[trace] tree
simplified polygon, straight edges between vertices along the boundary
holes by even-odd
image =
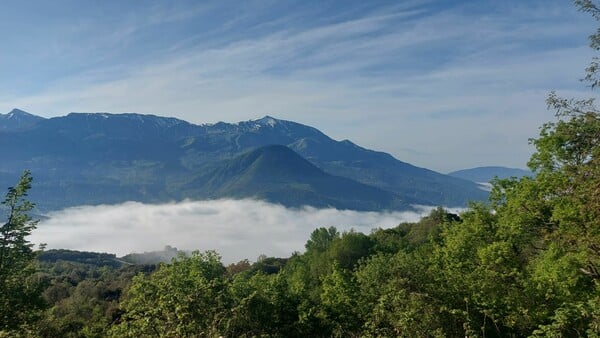
[[[301,333],[297,322],[299,318],[298,311],[298,299],[289,291],[288,282],[284,275],[280,273],[267,275],[260,271],[250,277],[238,274],[229,285],[228,290],[231,298],[231,302],[221,335],[229,337],[302,337],[307,335]]]
[[[359,336],[359,330],[362,324],[357,311],[358,306],[358,291],[355,281],[352,276],[352,272],[341,267],[336,260],[333,264],[333,272],[324,277],[322,283],[323,283],[320,302],[320,316],[327,326],[331,327],[331,336],[336,337],[352,337]]]
[[[337,262],[341,268],[351,270],[361,258],[366,257],[369,255],[374,244],[372,239],[362,233],[353,231],[344,232],[340,238],[333,240],[328,249],[327,252],[332,262]]]
[[[314,251],[318,252],[322,252],[326,251],[334,240],[339,237],[339,231],[333,226],[328,228],[322,227],[314,230],[311,234],[310,238],[305,245],[305,247],[308,252]]]
[[[40,285],[32,278],[35,271],[35,254],[32,244],[27,240],[27,236],[36,228],[37,221],[32,220],[29,212],[34,208],[34,204],[26,199],[28,191],[31,187],[32,177],[30,171],[25,171],[15,186],[9,188],[5,198],[2,203],[8,210],[7,220],[0,228],[0,331],[5,330],[9,331],[15,330],[32,321],[37,311],[43,305]]]
[[[225,315],[225,292],[226,284],[224,278],[225,270],[217,253],[212,251],[202,253],[195,251],[188,257],[182,254],[170,264],[161,263],[160,267],[149,276],[141,274],[134,277],[131,285],[121,304],[124,311],[119,324],[113,327],[111,333],[115,337],[140,337],[157,336],[164,337],[219,336],[219,326]]]

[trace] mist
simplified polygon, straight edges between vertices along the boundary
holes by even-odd
[[[168,244],[182,250],[216,250],[226,264],[245,259],[253,261],[260,255],[287,257],[295,251],[302,251],[311,232],[316,228],[334,226],[341,231],[353,230],[369,234],[372,229],[393,227],[402,222],[413,222],[428,214],[432,207],[418,206],[415,211],[399,212],[361,212],[348,210],[304,208],[292,209],[258,200],[225,200],[187,201],[163,204],[147,204],[132,202],[115,205],[85,206],[75,207],[49,213],[29,238],[35,244],[46,243],[48,249],[67,249],[114,253],[120,256],[133,252],[161,250]]]

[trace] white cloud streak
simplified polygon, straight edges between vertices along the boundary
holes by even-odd
[[[133,252],[160,250],[167,244],[183,250],[218,250],[226,264],[244,259],[254,260],[260,255],[287,257],[295,251],[304,251],[304,245],[312,231],[319,227],[335,226],[341,231],[353,229],[368,234],[372,229],[393,227],[402,222],[416,221],[430,211],[431,207],[419,207],[415,212],[361,212],[346,210],[305,208],[289,209],[282,206],[254,200],[212,200],[208,201],[186,201],[175,203],[152,205],[132,202],[116,205],[81,206],[50,213],[47,219],[40,223],[29,239],[34,243],[46,243],[49,248],[61,248],[78,250],[115,253],[120,256]]]

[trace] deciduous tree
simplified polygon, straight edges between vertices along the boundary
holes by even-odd
[[[0,331],[4,330],[8,331],[15,330],[32,322],[37,312],[43,305],[40,286],[33,277],[35,271],[34,267],[35,255],[32,244],[28,241],[27,237],[36,227],[37,221],[32,220],[29,212],[34,208],[34,204],[27,200],[27,192],[31,187],[32,177],[29,171],[25,171],[15,186],[9,188],[2,205],[7,209],[7,217],[5,223],[0,228]]]

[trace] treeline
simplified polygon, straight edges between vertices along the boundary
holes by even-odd
[[[85,265],[100,266],[107,266],[115,268],[121,267],[122,264],[117,258],[115,254],[104,253],[86,252],[77,251],[73,250],[60,249],[56,250],[41,251],[37,257],[39,262],[44,263],[57,263],[60,261],[64,261],[77,263],[81,263]]]
[[[573,238],[561,243],[556,239],[566,234],[539,221],[540,214],[525,212],[508,218],[516,201],[509,198],[492,208],[478,204],[460,217],[438,208],[417,223],[406,223],[390,229],[378,229],[367,235],[356,232],[339,233],[334,227],[316,229],[306,243],[306,252],[284,259],[265,256],[253,264],[246,260],[225,267],[216,252],[195,252],[187,256],[182,253],[169,264],[113,266],[97,260],[81,261],[81,257],[92,257],[92,253],[56,252],[50,256],[63,258],[38,260],[35,280],[43,285],[42,297],[45,305],[37,308],[21,326],[5,333],[11,336],[48,337],[289,337],[420,337],[593,336],[600,332],[600,293],[597,276],[590,274],[596,262],[585,247],[566,246]],[[503,181],[501,185],[513,187],[532,184],[531,179],[519,181]],[[531,221],[527,227],[519,226],[525,218]],[[588,244],[589,236],[575,236]]]

